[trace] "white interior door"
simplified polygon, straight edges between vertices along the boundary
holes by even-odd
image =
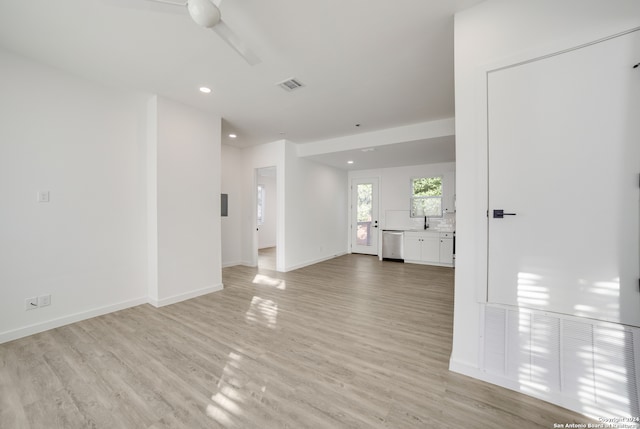
[[[633,68],[640,60],[640,32],[635,32],[554,56],[488,73],[489,181],[489,201],[488,298],[490,302],[538,309],[640,326],[640,294],[638,282],[640,275],[640,193],[638,179],[640,168],[640,67]],[[494,211],[499,209],[516,214],[494,217]]]
[[[378,238],[379,234],[378,215],[378,178],[366,178],[364,179],[352,179],[351,216],[351,245],[353,253],[358,253],[378,255]]]

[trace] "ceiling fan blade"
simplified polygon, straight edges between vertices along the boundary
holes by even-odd
[[[184,14],[187,9],[187,1],[185,0],[143,0],[140,2],[146,4],[147,8],[155,11],[169,13],[177,13]]]
[[[226,25],[224,21],[222,21],[212,28],[222,39],[240,55],[242,56],[249,65],[253,66],[260,63],[261,61],[253,51],[251,51],[247,45]]]
[[[160,12],[174,14],[180,14],[184,15],[187,11],[186,4],[187,4],[186,0],[110,0],[100,0],[105,4],[115,7],[137,10],[147,10],[155,12]]]
[[[187,5],[187,1],[182,1],[178,0],[174,1],[170,0],[144,0],[148,2],[167,4],[170,5],[178,6],[182,6],[183,7]]]

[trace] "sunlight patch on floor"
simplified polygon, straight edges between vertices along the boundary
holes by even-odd
[[[223,370],[218,386],[218,391],[211,396],[211,403],[206,406],[206,415],[225,427],[232,427],[237,425],[237,421],[233,418],[237,418],[242,415],[243,411],[241,407],[243,400],[237,389],[232,386],[241,386],[241,382],[236,375],[235,369],[241,367],[242,356],[238,353],[231,351],[228,356],[228,360]]]
[[[253,296],[249,309],[246,313],[245,317],[248,322],[257,322],[263,324],[270,328],[275,328],[277,322],[278,304],[269,299],[265,299],[257,296]]]
[[[258,274],[253,278],[253,283],[256,284],[266,286],[273,287],[280,290],[286,290],[286,282],[283,280],[274,278],[260,274]]]

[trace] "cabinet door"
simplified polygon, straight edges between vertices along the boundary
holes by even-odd
[[[440,262],[440,237],[431,237],[427,236],[422,239],[422,256],[421,260],[425,262],[433,262],[437,263]]]
[[[453,238],[442,238],[440,241],[440,263],[444,263],[449,264],[453,263]]]
[[[404,240],[404,259],[411,261],[419,261],[421,258],[421,246],[422,242],[421,239],[416,236],[405,235]]]

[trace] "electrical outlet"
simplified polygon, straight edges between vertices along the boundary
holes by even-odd
[[[41,296],[38,297],[38,306],[41,307],[47,306],[51,304],[51,295],[49,294]]]
[[[38,308],[38,298],[36,297],[32,298],[27,298],[25,301],[25,310],[30,310]]]

